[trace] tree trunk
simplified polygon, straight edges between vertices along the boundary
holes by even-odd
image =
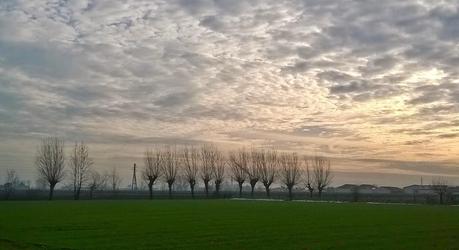
[[[318,189],[318,194],[320,200],[322,197],[322,189]]]
[[[242,189],[243,183],[241,182],[237,183],[239,184],[239,198],[243,197],[242,196]]]
[[[93,198],[93,194],[94,190],[91,188],[90,187],[89,196],[90,200],[94,199]]]
[[[79,200],[80,199],[81,187],[78,187],[76,191],[75,198],[75,200]]]
[[[270,198],[270,189],[268,185],[265,185],[265,187],[266,193],[268,198]]]
[[[173,198],[172,197],[172,183],[168,183],[169,193],[169,199]]]
[[[190,183],[191,195],[193,199],[195,198],[194,193],[194,188],[195,184]]]
[[[251,190],[251,197],[254,198],[254,189],[258,180],[252,179],[254,180],[250,180]]]
[[[443,204],[443,192],[440,192],[439,196],[440,194],[440,204]]]
[[[292,187],[288,187],[289,199],[291,201],[293,197],[292,191]]]
[[[216,190],[216,195],[218,198],[219,194],[220,188],[220,183],[216,183],[216,188],[215,186]]]
[[[313,196],[313,190],[309,190],[309,195],[311,199]]]
[[[52,200],[53,199],[54,189],[56,184],[52,183],[50,185],[49,196],[49,200]]]
[[[151,181],[148,183],[149,193],[149,198],[152,199],[153,199],[153,184]]]
[[[206,181],[204,182],[205,186],[205,189],[206,197],[208,197],[208,190],[209,188],[208,181]]]

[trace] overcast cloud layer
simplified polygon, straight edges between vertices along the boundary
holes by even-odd
[[[85,139],[92,147],[92,153],[101,169],[115,164],[124,167],[140,157],[145,147],[157,143],[189,143],[214,142],[228,149],[244,145],[262,146],[310,154],[322,154],[333,157],[336,171],[368,173],[369,182],[379,174],[403,175],[387,183],[401,183],[403,178],[411,181],[421,175],[442,175],[458,178],[459,171],[459,1],[339,0],[305,0],[301,1],[175,0],[156,1],[123,0],[20,1],[6,0],[0,2],[0,172],[9,168],[16,168],[24,175],[33,176],[33,156],[39,138],[50,135],[63,136],[68,142]]]

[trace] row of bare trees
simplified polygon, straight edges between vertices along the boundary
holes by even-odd
[[[89,147],[83,142],[76,142],[74,145],[70,154],[70,160],[68,163],[70,172],[71,182],[75,200],[80,199],[81,190],[86,186],[88,187],[90,196],[92,198],[93,192],[105,185],[109,177],[120,179],[116,172],[111,175],[102,175],[93,169],[92,170],[93,161],[89,156]],[[55,186],[59,183],[63,181],[66,173],[65,168],[66,164],[65,159],[64,144],[64,140],[54,137],[50,137],[42,140],[37,150],[36,162],[39,178],[49,184],[49,199],[51,200],[53,197]],[[119,183],[119,180],[112,180],[113,183]]]
[[[173,185],[178,175],[182,175],[189,185],[191,196],[194,197],[196,185],[200,182],[203,184],[206,196],[209,196],[209,187],[212,181],[215,186],[215,192],[218,196],[225,177],[229,177],[238,183],[240,197],[244,183],[248,182],[251,187],[251,193],[253,197],[256,184],[260,182],[265,187],[266,195],[270,198],[270,189],[272,184],[277,182],[286,186],[289,192],[289,197],[292,198],[292,189],[304,180],[311,196],[316,188],[320,197],[323,190],[330,184],[332,179],[330,161],[323,157],[303,158],[301,161],[296,153],[279,153],[274,150],[247,150],[243,148],[236,151],[230,151],[227,157],[213,145],[204,145],[200,147],[174,147],[166,146],[145,151],[144,159],[145,167],[143,175],[148,184],[151,199],[153,195],[153,184],[162,177],[168,185],[169,195],[171,195]],[[303,172],[307,174],[303,179]]]
[[[320,197],[325,187],[329,185],[332,179],[330,165],[330,161],[322,157],[305,158],[300,159],[296,153],[279,153],[274,150],[254,149],[248,150],[244,148],[230,152],[227,156],[215,146],[210,144],[198,147],[188,146],[164,146],[146,150],[144,154],[144,165],[143,176],[148,186],[150,198],[153,198],[153,185],[162,178],[167,184],[170,197],[172,194],[173,186],[179,176],[184,178],[188,182],[192,197],[194,197],[196,185],[201,182],[203,184],[206,196],[209,196],[210,187],[213,182],[215,189],[215,193],[219,195],[224,180],[228,177],[237,182],[239,187],[239,195],[241,196],[244,183],[248,182],[251,187],[251,195],[253,196],[256,183],[262,183],[266,191],[266,195],[270,198],[270,189],[272,184],[276,182],[287,187],[291,200],[293,188],[305,180],[305,184],[311,195],[316,189]],[[121,180],[115,168],[110,174],[103,175],[92,169],[93,161],[89,155],[89,148],[84,142],[77,142],[72,149],[69,163],[71,182],[75,200],[79,199],[82,188],[88,187],[91,198],[94,191],[109,183],[114,191],[120,184]],[[58,138],[51,137],[43,139],[37,151],[36,164],[40,177],[49,184],[49,199],[53,198],[55,186],[64,179],[66,164],[64,150],[64,141]]]

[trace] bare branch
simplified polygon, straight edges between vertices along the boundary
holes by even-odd
[[[331,167],[330,160],[329,160],[324,157],[315,156],[312,160],[311,162],[314,176],[314,181],[316,185],[318,192],[320,198],[322,194],[322,192],[327,186],[329,186],[332,180]]]
[[[251,186],[251,195],[253,198],[254,194],[254,191],[256,183],[259,181],[260,177],[260,169],[256,159],[257,159],[257,153],[253,148],[250,155],[250,159],[247,163],[247,165],[245,169],[248,177],[249,182]]]
[[[145,168],[143,174],[144,179],[147,181],[149,192],[150,199],[154,198],[153,197],[153,186],[157,179],[161,176],[162,172],[162,170],[163,158],[160,150],[158,149],[154,149],[156,150],[146,150],[144,154],[144,160]]]
[[[119,191],[118,190],[120,185],[122,180],[121,181],[121,177],[120,177],[116,167],[113,167],[112,171],[107,176],[107,178],[111,187],[113,192]]]
[[[65,162],[64,149],[64,141],[60,139],[54,137],[50,137],[42,140],[40,145],[38,148],[36,158],[36,164],[38,172],[41,178],[45,179],[49,184],[50,188],[49,199],[51,200],[53,196],[54,189],[57,183],[61,182],[64,177],[64,166]]]
[[[282,181],[287,187],[289,192],[289,198],[290,200],[294,197],[292,192],[293,188],[297,183],[300,177],[300,167],[298,157],[296,153],[289,154],[285,153],[284,153],[280,155],[280,159],[279,159],[281,167],[281,171]]]
[[[199,153],[197,149],[193,147],[184,147],[183,150],[182,155],[183,153],[184,176],[190,187],[192,197],[194,198],[194,191],[197,180],[197,178],[199,171],[199,157],[200,157]]]
[[[229,161],[231,169],[232,177],[238,184],[239,188],[239,197],[243,196],[242,195],[242,186],[245,181],[247,178],[247,171],[246,171],[248,160],[249,162],[249,155],[246,150],[243,148],[236,152],[230,152],[229,157]]]
[[[270,197],[270,187],[274,181],[276,176],[279,163],[277,152],[273,150],[269,151],[259,150],[261,151],[256,152],[254,156],[255,156],[255,161],[258,166],[260,173],[260,180],[263,184],[265,188],[267,196]]]
[[[217,149],[212,145],[205,145],[201,147],[201,172],[200,170],[201,179],[203,180],[205,187],[206,196],[208,196],[209,186],[209,182],[212,180],[215,169],[217,154]]]
[[[162,152],[163,156],[163,169],[164,177],[168,185],[169,193],[169,198],[173,197],[172,196],[172,189],[173,185],[176,180],[178,172],[180,162],[179,161],[177,152],[176,147],[172,148],[170,146],[166,146]]]
[[[100,190],[100,189],[104,188],[105,185],[107,181],[107,177],[108,176],[99,174],[97,171],[93,170],[89,172],[89,177],[88,184],[90,200],[91,198],[92,200],[94,191]]]
[[[74,148],[73,148],[70,161],[71,175],[73,185],[74,197],[75,201],[79,199],[82,186],[85,185],[88,180],[88,173],[93,163],[92,159],[89,158],[89,149],[84,142],[79,143],[75,143]]]
[[[440,200],[440,204],[443,204],[444,202],[444,197],[448,190],[448,182],[446,178],[442,177],[439,177],[432,179],[432,189],[435,193],[439,195]]]
[[[216,150],[215,161],[215,169],[214,174],[215,184],[216,194],[218,197],[220,190],[221,185],[223,182],[225,173],[226,165],[226,160],[224,156],[221,152],[217,151]]]

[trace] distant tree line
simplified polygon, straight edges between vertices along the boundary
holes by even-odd
[[[178,178],[185,180],[189,188],[191,197],[195,198],[196,186],[200,184],[204,187],[205,197],[209,196],[211,186],[214,187],[214,194],[218,197],[221,191],[222,185],[226,179],[236,182],[239,190],[238,195],[242,197],[243,187],[246,183],[250,185],[250,196],[254,197],[255,186],[260,182],[263,186],[267,197],[271,198],[271,187],[275,183],[285,187],[288,191],[288,199],[293,199],[293,191],[295,187],[304,188],[311,198],[315,192],[320,199],[323,192],[331,183],[333,179],[330,160],[322,156],[300,157],[297,153],[279,152],[280,151],[254,148],[248,149],[243,147],[237,150],[226,152],[219,150],[215,145],[206,144],[198,146],[190,146],[186,145],[178,146],[163,145],[146,149],[143,156],[143,163],[141,175],[148,189],[150,199],[154,198],[154,185],[161,181],[167,185],[169,198],[173,195],[174,186]],[[49,190],[49,200],[53,199],[54,190],[57,184],[62,182],[66,176],[68,182],[67,187],[73,190],[73,199],[79,200],[83,189],[89,191],[89,198],[92,199],[95,191],[108,188],[114,191],[119,190],[122,180],[116,168],[110,172],[102,174],[93,168],[94,163],[89,153],[89,147],[83,142],[75,142],[67,158],[64,149],[64,140],[54,137],[49,137],[42,140],[37,150],[35,162],[38,172],[40,181],[47,183]],[[20,180],[14,170],[7,170],[7,181],[3,188],[7,200],[11,195]],[[442,204],[448,188],[446,180],[442,178],[437,178],[432,181],[432,188],[438,195]]]
[[[215,188],[214,192],[218,196],[221,190],[221,186],[226,178],[230,178],[238,183],[240,197],[242,193],[244,183],[250,184],[252,198],[257,183],[262,183],[266,192],[266,196],[270,198],[270,191],[272,184],[277,183],[287,186],[289,200],[293,195],[292,190],[302,182],[304,173],[306,173],[306,185],[311,195],[315,189],[320,198],[324,189],[330,184],[332,179],[330,161],[323,157],[301,158],[295,153],[280,152],[273,150],[257,149],[253,148],[249,150],[245,148],[225,153],[212,144],[208,144],[200,146],[158,146],[145,150],[143,159],[144,163],[142,176],[148,187],[150,200],[153,198],[154,185],[159,181],[163,181],[167,184],[169,196],[173,195],[173,187],[179,175],[188,182],[191,197],[195,198],[195,190],[197,183],[202,183],[207,197],[209,197],[211,182]],[[65,165],[69,168],[70,178],[75,200],[80,198],[81,190],[85,187],[89,190],[91,199],[95,191],[107,185],[111,186],[111,190],[118,190],[121,179],[115,168],[111,173],[103,175],[99,173],[92,167],[94,163],[89,154],[89,147],[83,142],[75,143],[70,153],[69,161],[66,161],[64,149],[64,141],[58,138],[50,137],[42,140],[38,148],[36,158],[36,165],[40,178],[48,183],[49,189],[49,200],[53,198],[54,189],[57,184],[63,181],[67,171]]]

